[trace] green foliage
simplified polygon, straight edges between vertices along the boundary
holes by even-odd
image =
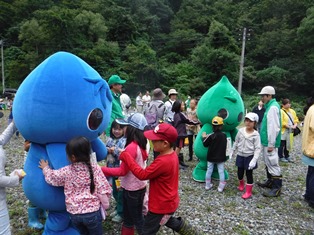
[[[212,1],[202,0],[104,0],[88,1],[17,0],[0,2],[0,39],[4,38],[5,76],[8,85],[18,87],[25,77],[40,63],[51,54],[61,50],[72,52],[82,58],[98,71],[102,76],[107,77],[116,73],[129,80],[126,86],[127,92],[132,94],[135,88],[142,90],[152,89],[158,86],[165,88],[174,87],[183,93],[199,96],[220,79],[222,75],[227,75],[233,85],[238,83],[241,45],[238,39],[242,36],[239,29],[247,28],[243,81],[242,92],[246,94],[255,93],[263,85],[274,85],[281,95],[309,96],[314,80],[314,41],[313,36],[314,2],[306,0],[295,1],[291,0],[239,1],[217,0]]]

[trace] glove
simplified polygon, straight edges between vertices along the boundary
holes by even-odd
[[[256,165],[257,160],[253,158],[250,162],[249,165],[248,170],[252,170]]]

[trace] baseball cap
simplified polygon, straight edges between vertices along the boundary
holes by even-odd
[[[164,140],[170,142],[168,143],[173,143],[177,140],[178,134],[176,129],[171,125],[167,123],[161,123],[154,128],[154,130],[149,130],[144,132],[144,135],[147,139],[152,140]]]
[[[146,119],[143,114],[139,113],[135,113],[131,115],[126,119],[116,119],[116,122],[121,125],[130,125],[140,130],[144,130],[147,125],[147,123]]]
[[[127,81],[122,79],[117,75],[113,75],[109,78],[108,83],[108,85],[117,84],[123,84]]]
[[[174,89],[170,89],[168,92],[168,96],[172,95],[173,94],[178,94],[178,92]]]
[[[219,117],[220,116],[215,116],[212,120],[212,125],[223,125],[223,118]]]
[[[275,95],[275,91],[274,87],[270,86],[267,86],[263,87],[259,94],[260,95]]]
[[[246,114],[245,117],[246,118],[247,118],[252,121],[257,122],[258,122],[259,118],[257,114],[252,112],[250,112]]]

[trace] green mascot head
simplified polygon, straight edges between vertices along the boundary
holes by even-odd
[[[242,121],[244,113],[244,106],[243,101],[240,95],[230,82],[226,76],[223,76],[219,82],[212,87],[203,95],[198,103],[197,114],[199,119],[203,125],[200,132],[198,134],[194,144],[194,150],[196,155],[200,161],[193,171],[192,176],[195,181],[204,182],[207,169],[207,153],[208,149],[203,146],[202,133],[206,131],[206,134],[212,133],[212,126],[211,122],[214,116],[221,116],[224,120],[223,131],[227,136],[227,154],[228,154],[232,144],[232,140],[234,140],[237,133],[237,127]],[[212,177],[219,179],[219,176],[216,167],[215,168]],[[225,178],[228,179],[228,174],[225,170]]]

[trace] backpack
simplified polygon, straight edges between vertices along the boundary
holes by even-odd
[[[164,105],[165,104],[161,103],[156,107],[156,104],[153,104],[149,103],[147,107],[147,110],[145,111],[145,115],[144,115],[146,119],[148,124],[148,128],[151,129],[155,128],[159,123],[158,110],[164,109]]]

